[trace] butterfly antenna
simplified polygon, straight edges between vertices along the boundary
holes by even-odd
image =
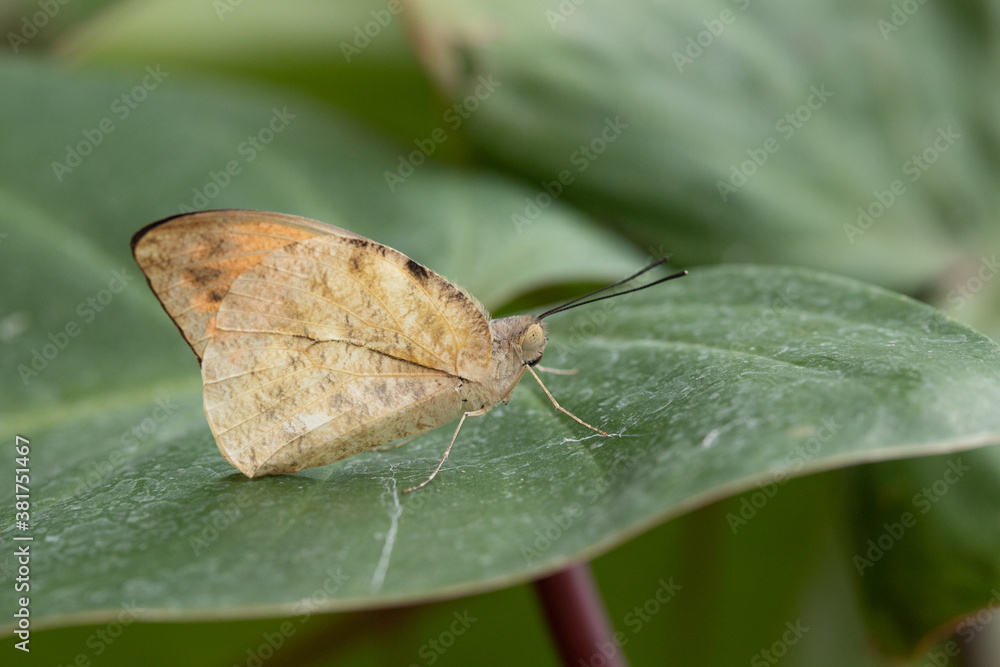
[[[651,270],[665,263],[668,259],[664,258],[653,263],[631,275],[621,280],[571,300],[539,315],[539,319],[573,308],[606,299],[619,296],[649,288],[664,282],[687,275],[688,271],[684,270],[641,286],[614,293],[592,298],[601,293],[632,281]]]

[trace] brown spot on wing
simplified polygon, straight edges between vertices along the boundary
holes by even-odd
[[[193,266],[185,271],[183,275],[183,280],[185,284],[192,286],[204,286],[216,281],[226,273],[223,269],[207,265]]]
[[[430,275],[429,271],[425,267],[411,259],[407,258],[405,266],[408,272],[416,279],[420,282],[423,283],[427,281]]]

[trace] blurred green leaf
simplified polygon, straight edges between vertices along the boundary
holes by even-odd
[[[668,664],[680,666],[747,664],[760,649],[785,632],[785,623],[801,617],[800,600],[811,576],[826,530],[813,517],[829,505],[828,476],[815,475],[735,496],[682,516],[593,561],[598,580],[609,584],[601,587],[614,625],[621,634],[624,649],[633,664]],[[750,518],[745,525],[732,527],[730,517],[742,512]],[[815,633],[790,652],[789,659],[814,639]],[[803,621],[815,630],[812,617],[807,615]],[[753,515],[747,514],[746,506],[753,508]]]
[[[83,0],[47,2],[36,0],[8,0],[0,6],[0,34],[2,34],[11,54],[22,57],[26,54],[38,54],[46,52],[66,34],[113,7],[128,2],[128,0]]]
[[[197,76],[217,75],[269,84],[303,93],[343,110],[407,143],[425,138],[437,127],[449,129],[442,119],[443,109],[407,42],[404,3],[381,0],[333,4],[322,0],[293,0],[282,2],[247,2],[188,0],[145,0],[122,3],[81,23],[60,38],[55,46],[59,59],[91,65],[138,65],[157,63],[169,71]],[[462,155],[461,136],[452,132],[451,139],[440,147],[437,154]]]
[[[963,3],[969,14],[951,6],[924,4],[896,30],[881,30],[879,21],[890,21],[898,3],[694,2],[503,3],[434,0],[418,3],[415,45],[439,87],[454,100],[483,98],[462,130],[485,157],[536,182],[565,181],[565,197],[645,244],[664,242],[682,264],[728,261],[772,262],[826,268],[891,287],[912,291],[934,281],[969,248],[981,244],[1000,213],[996,193],[1000,136],[996,38],[1000,24],[996,3]],[[973,26],[979,39],[961,32]]]
[[[852,572],[863,594],[867,614],[882,648],[891,653],[905,655],[928,648],[926,640],[933,631],[936,640],[956,635],[950,640],[964,653],[1000,608],[1000,512],[1000,450],[993,447],[972,452],[908,460],[858,468],[847,476],[852,482],[845,497],[851,500],[853,530],[849,537]]]
[[[1000,342],[1000,280],[996,280],[1000,272],[1000,229],[997,229],[989,241],[976,248],[969,248],[962,259],[943,278],[927,296],[928,301],[944,310],[950,316],[972,327]]]
[[[154,667],[240,665],[276,664],[306,667],[357,665],[364,666],[430,664],[441,666],[483,664],[482,655],[503,655],[505,660],[540,666],[558,664],[532,591],[527,585],[481,595],[413,607],[356,612],[348,614],[321,614],[209,623],[148,623],[134,622],[53,629],[33,634],[28,665],[68,665],[89,659],[92,664],[140,664]],[[512,633],[519,638],[514,646],[509,642]]]

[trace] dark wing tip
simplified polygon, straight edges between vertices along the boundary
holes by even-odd
[[[250,209],[210,209],[176,214],[158,220],[144,226],[133,235],[130,242],[130,246],[133,256],[135,256],[135,248],[142,238],[154,229],[160,226],[168,223],[176,219],[198,215],[224,213],[225,212],[249,212],[253,213],[260,212]]]
[[[136,232],[132,237],[130,243],[130,249],[134,257],[136,247],[144,236],[154,229],[175,219],[191,215],[191,213],[180,213],[156,221],[146,225]]]

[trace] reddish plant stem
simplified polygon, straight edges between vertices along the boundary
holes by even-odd
[[[620,646],[615,642],[614,631],[588,563],[579,563],[537,580],[534,584],[563,663],[568,667],[588,667],[592,665],[605,665],[609,667],[628,667],[628,662]]]

